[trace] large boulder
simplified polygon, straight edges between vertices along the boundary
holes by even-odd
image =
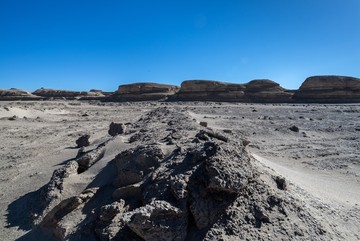
[[[120,85],[117,92],[107,98],[108,101],[155,101],[165,99],[170,95],[172,95],[178,91],[179,87],[173,85],[154,83],[134,83],[132,84]]]
[[[294,98],[296,101],[303,102],[312,102],[335,103],[343,103],[360,102],[360,79],[352,77],[342,76],[313,76],[306,79],[301,86],[299,90],[295,92]]]

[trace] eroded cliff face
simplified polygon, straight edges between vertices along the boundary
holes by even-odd
[[[22,90],[13,88],[7,90],[3,89],[0,89],[0,100],[6,101],[21,100],[35,100],[42,99],[39,97],[34,95],[27,91]]]
[[[120,85],[117,92],[112,95],[108,97],[108,101],[153,101],[162,100],[167,98],[167,96],[172,95],[178,91],[179,87],[172,85],[163,84],[155,83],[134,83],[132,84]]]
[[[115,93],[107,92],[103,92],[99,90],[85,91],[72,91],[47,89],[41,88],[32,93],[16,89],[4,90],[0,90],[0,100],[26,100],[49,99],[70,99],[111,101],[162,101],[166,100],[171,101],[208,101],[231,102],[268,103],[305,103],[309,102],[316,103],[356,103],[360,102],[360,79],[352,77],[340,76],[314,76],[306,79],[298,90],[289,90],[285,89],[275,82],[268,79],[257,79],[244,84],[231,83],[209,80],[189,80],[182,82],[181,87],[166,84],[152,83],[137,83],[121,85]]]
[[[83,98],[90,99],[94,98],[97,99],[97,97],[104,97],[104,95],[100,92],[102,91],[77,91],[63,90],[51,89],[39,88],[31,94],[45,98],[58,98],[75,99],[79,99]]]
[[[299,102],[311,102],[318,103],[316,102],[329,103],[343,103],[360,102],[360,79],[352,77],[342,76],[313,76],[306,79],[294,96],[294,99]]]
[[[178,93],[171,97],[172,100],[193,101],[220,101],[243,102],[291,102],[292,93],[288,92],[274,81],[264,79],[262,80],[255,80],[248,82],[250,83],[242,84],[228,83],[216,81],[202,80],[191,80],[185,81],[181,84],[181,88]]]

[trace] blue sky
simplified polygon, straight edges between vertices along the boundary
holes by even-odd
[[[117,89],[118,85],[134,82],[154,82],[178,84],[187,79],[209,79],[222,81],[243,83],[257,78],[269,78],[288,88],[298,88],[307,76],[330,74],[360,77],[360,0],[191,0],[105,0],[101,1],[87,0],[0,0],[0,88],[9,88],[14,87],[31,90],[42,87],[79,90],[100,89],[111,91]]]

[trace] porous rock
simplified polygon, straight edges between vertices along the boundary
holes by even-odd
[[[89,134],[87,134],[80,136],[76,141],[76,143],[78,148],[83,147],[89,146],[90,144],[89,140],[90,136]]]
[[[124,134],[125,130],[126,130],[126,126],[122,123],[116,123],[112,122],[109,127],[108,134],[112,136],[115,136],[119,134]]]
[[[173,206],[169,203],[162,200],[158,200],[139,208],[127,213],[124,219],[127,219],[126,224],[129,228],[142,238],[147,241],[181,241],[185,240],[186,236],[187,224],[187,216],[180,209]]]

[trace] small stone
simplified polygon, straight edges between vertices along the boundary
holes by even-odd
[[[86,134],[82,136],[77,139],[76,142],[78,148],[83,147],[89,146],[90,144],[89,140],[90,136],[89,134]]]
[[[287,184],[285,178],[278,176],[277,175],[274,179],[277,185],[278,189],[282,190],[286,190],[287,186]]]
[[[8,120],[13,121],[17,119],[18,118],[15,114],[14,116],[8,118]]]
[[[299,128],[298,127],[294,125],[295,126],[290,127],[289,129],[294,132],[299,132]]]
[[[206,122],[200,122],[200,125],[204,127],[207,127],[208,125],[208,123]]]
[[[108,134],[112,136],[116,136],[116,135],[125,133],[126,127],[123,123],[116,123],[112,122],[109,127]]]
[[[250,144],[251,142],[248,140],[243,140],[242,142],[244,146],[246,146]]]

